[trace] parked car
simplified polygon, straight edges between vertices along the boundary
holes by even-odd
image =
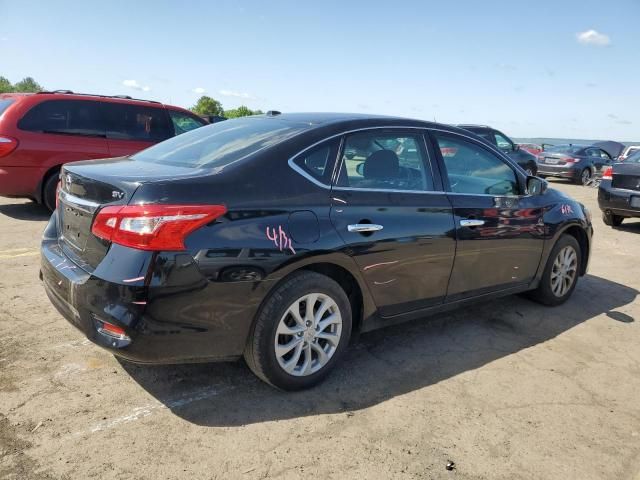
[[[201,118],[205,119],[209,124],[216,123],[218,122],[227,120],[227,118],[223,116],[213,115],[201,115]]]
[[[603,167],[612,163],[612,157],[604,150],[594,146],[566,144],[549,147],[538,156],[538,175],[543,178],[550,176],[555,177],[566,178],[578,184],[586,185],[590,183],[593,178],[601,176]]]
[[[498,148],[521,166],[528,175],[536,175],[538,170],[536,156],[526,150],[521,148],[503,133],[488,126],[480,125],[465,125],[458,125],[458,126],[479,136]]]
[[[519,147],[519,148],[528,152],[535,156],[543,151],[543,147],[541,145],[529,143],[520,143],[516,145]]]
[[[184,109],[151,101],[139,100],[124,96],[108,96],[77,94],[66,90],[33,94],[0,94],[0,196],[30,198],[45,205],[52,211],[55,207],[55,195],[60,167],[66,163],[82,160],[129,155],[168,138],[205,125],[206,121]]]
[[[615,161],[622,162],[624,161],[633,154],[639,151],[640,151],[640,145],[634,145],[630,146],[627,146],[623,151],[618,157]]]
[[[640,150],[625,159],[624,163],[616,163],[606,168],[603,174],[598,193],[598,203],[603,215],[604,224],[615,227],[620,225],[625,218],[640,218]]]
[[[62,168],[59,206],[46,228],[42,242],[41,276],[48,296],[59,312],[95,343],[126,359],[149,364],[237,359],[243,356],[258,377],[282,389],[302,389],[316,384],[334,368],[353,334],[428,315],[479,300],[527,291],[545,305],[565,303],[587,268],[592,234],[590,215],[584,206],[525,173],[500,150],[458,128],[414,120],[363,115],[331,114],[270,114],[225,121],[194,130],[126,158],[68,164]]]

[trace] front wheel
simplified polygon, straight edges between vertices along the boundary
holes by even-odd
[[[613,227],[617,227],[621,225],[623,221],[623,217],[622,216],[616,215],[610,212],[603,212],[603,222],[607,225]]]
[[[538,288],[529,294],[535,300],[545,305],[553,306],[562,304],[570,297],[576,286],[581,266],[581,249],[579,244],[573,236],[566,235],[562,235],[554,247],[548,259]]]
[[[349,341],[352,323],[350,302],[342,287],[329,277],[313,272],[301,272],[294,274],[272,292],[261,309],[256,320],[244,354],[247,365],[259,378],[276,387],[285,390],[298,390],[311,387],[322,381],[335,366]]]

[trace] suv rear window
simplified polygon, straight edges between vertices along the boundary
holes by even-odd
[[[136,105],[104,102],[103,106],[106,123],[106,134],[108,138],[119,140],[131,140],[155,142],[161,141],[173,136],[173,129],[170,127],[167,113],[164,108],[156,108]]]
[[[132,156],[131,159],[163,164],[191,167],[222,167],[251,155],[261,150],[275,145],[309,128],[306,124],[287,122],[270,118],[250,118],[246,117],[217,123],[193,130],[146,149]]]
[[[105,136],[105,131],[99,102],[76,100],[49,100],[38,104],[31,109],[26,114],[18,123],[18,128],[28,131],[37,132],[95,136]]]

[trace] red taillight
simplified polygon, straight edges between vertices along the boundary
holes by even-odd
[[[607,166],[603,172],[602,176],[602,180],[612,180],[613,170],[614,169],[610,166]]]
[[[133,248],[145,250],[185,250],[184,240],[193,231],[226,213],[226,207],[222,205],[128,205],[124,206],[108,206],[100,210],[94,220],[92,227],[92,233],[96,236],[111,242]]]
[[[8,155],[16,149],[18,145],[18,140],[11,137],[0,136],[0,158]]]
[[[576,163],[580,161],[580,159],[578,158],[568,158],[564,160],[566,161],[564,162],[569,163]]]

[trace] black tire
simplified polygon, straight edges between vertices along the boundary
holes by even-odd
[[[53,212],[56,207],[56,201],[57,187],[59,180],[59,172],[55,172],[48,177],[45,181],[43,187],[43,195],[42,197],[43,203],[49,211]]]
[[[291,275],[269,295],[260,310],[248,339],[244,354],[245,361],[251,370],[262,380],[277,388],[290,391],[310,388],[325,379],[338,362],[348,344],[352,329],[351,307],[347,296],[339,284],[327,276],[308,271],[301,271]],[[337,346],[326,364],[317,371],[304,376],[289,375],[279,363],[275,351],[276,334],[279,323],[291,305],[306,295],[317,293],[330,297],[336,304],[342,319],[342,330]]]
[[[578,185],[582,185],[585,186],[589,184],[589,183],[592,179],[592,173],[591,169],[587,167],[582,170],[579,177],[575,180]]]
[[[561,236],[552,250],[549,256],[539,285],[537,289],[530,292],[529,296],[536,301],[548,306],[555,306],[566,302],[573,292],[577,284],[582,265],[582,254],[580,246],[578,242],[573,236],[565,234]],[[575,251],[576,257],[575,274],[571,284],[566,292],[562,295],[558,295],[553,292],[551,279],[554,263],[560,253],[566,247],[570,247]]]
[[[603,212],[602,217],[605,224],[612,227],[617,227],[621,225],[623,221],[624,217],[617,215],[613,214],[610,212]]]

